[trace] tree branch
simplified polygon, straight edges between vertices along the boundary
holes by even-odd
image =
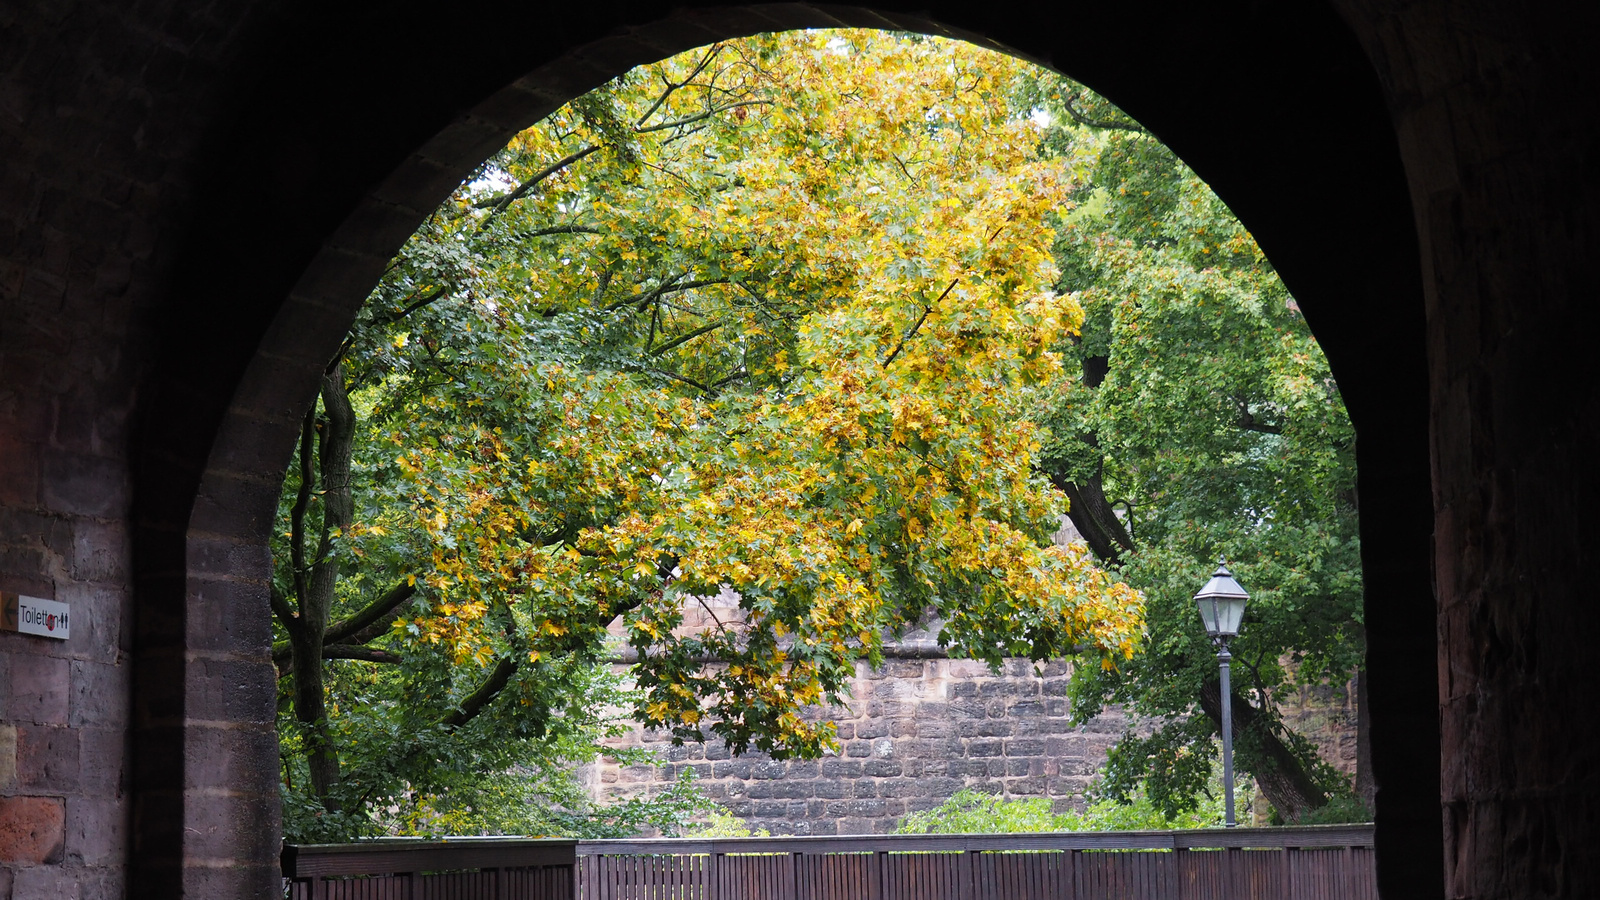
[[[601,149],[601,145],[590,145],[567,156],[531,176],[510,193],[498,198],[487,198],[472,204],[476,208],[487,208],[491,211],[479,228],[487,224],[544,180]]]
[[[727,322],[723,320],[707,324],[669,341],[647,352],[651,357],[659,356],[700,336],[722,327]]]
[[[399,654],[388,650],[344,645],[330,645],[324,647],[322,659],[347,659],[386,664],[399,664],[403,662],[403,657]]]
[[[953,289],[959,282],[960,278],[958,275],[933,302],[925,307],[921,316],[902,337],[897,345],[885,359],[881,366],[885,371],[888,367],[901,352],[909,339],[914,336],[931,312]]]
[[[691,124],[708,119],[721,112],[740,107],[759,105],[772,105],[772,100],[748,100],[714,106],[701,113],[675,120],[635,129],[635,133],[643,134]]]
[[[600,235],[605,234],[602,230],[591,226],[577,225],[566,225],[562,226],[554,226],[526,231],[517,233],[516,237],[523,238],[532,238],[555,235],[579,234]]]
[[[1090,118],[1075,107],[1071,99],[1063,99],[1063,106],[1067,113],[1077,124],[1089,127],[1108,130],[1118,130],[1140,134],[1146,134],[1149,132],[1144,127],[1132,122],[1119,122],[1108,120],[1098,120]]]
[[[291,531],[290,536],[291,571],[296,603],[302,602],[309,590],[308,571],[304,542],[305,538],[306,517],[314,488],[315,468],[315,424],[316,408],[315,401],[303,420],[299,450],[300,482],[290,514]],[[299,622],[291,609],[289,620]],[[292,630],[298,626],[288,624],[286,619],[286,625]]]
[[[603,309],[608,312],[630,305],[641,305],[665,295],[713,285],[733,283],[731,279],[723,278],[678,282],[676,277],[665,281],[656,288],[629,296],[613,302]]]
[[[681,82],[672,82],[662,75],[663,80],[667,84],[666,88],[655,100],[652,104],[635,122],[633,127],[636,132],[666,101],[675,92],[691,83],[715,58],[725,47],[721,44],[713,44],[691,72]]]
[[[461,702],[457,708],[443,718],[440,724],[448,728],[457,728],[465,724],[482,712],[507,685],[519,667],[518,659],[513,656],[500,659],[485,681]]]
[[[416,586],[408,579],[399,583],[372,601],[358,612],[329,626],[325,636],[326,643],[344,643],[363,644],[387,631],[385,619],[416,595]],[[368,626],[383,625],[381,629],[370,635],[363,634]]]

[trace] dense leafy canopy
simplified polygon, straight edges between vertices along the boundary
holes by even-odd
[[[628,73],[521,134],[433,215],[392,264],[327,373],[285,490],[274,597],[286,683],[284,727],[291,830],[301,835],[482,826],[502,791],[555,790],[555,807],[580,808],[539,765],[589,755],[623,701],[604,675],[608,629],[620,621],[637,654],[638,718],[692,740],[714,732],[735,748],[814,756],[831,743],[830,725],[801,716],[807,706],[836,699],[859,656],[875,659],[884,635],[937,614],[952,648],[979,658],[1099,656],[1108,670],[1132,653],[1144,629],[1139,594],[1095,565],[1087,550],[1050,544],[1063,504],[1035,463],[1046,435],[1028,414],[1069,388],[1059,352],[1084,322],[1078,295],[1057,291],[1056,232],[1069,224],[1099,144],[1089,132],[1051,146],[1026,94],[1037,75],[1017,61],[959,44],[875,32],[772,35],[717,45]],[[692,634],[681,627],[683,607],[728,586],[741,595],[740,620]],[[571,831],[581,826],[547,820],[517,827]]]
[[[1073,499],[1072,518],[1102,560],[1146,594],[1150,642],[1131,663],[1112,670],[1080,669],[1073,698],[1076,716],[1089,717],[1107,703],[1122,703],[1158,723],[1154,734],[1129,735],[1112,754],[1106,787],[1115,796],[1131,797],[1141,784],[1168,815],[1194,807],[1212,772],[1219,703],[1216,659],[1191,599],[1224,555],[1251,597],[1242,634],[1232,643],[1238,760],[1284,817],[1297,819],[1350,786],[1277,718],[1273,696],[1296,685],[1346,682],[1362,662],[1361,587],[1354,495],[1354,434],[1325,361],[1294,303],[1255,243],[1216,196],[1167,149],[1100,101],[1058,85],[1037,95],[1063,121],[1099,121],[1104,135],[1083,201],[1058,234],[1062,284],[1085,309],[1086,325],[1065,351],[1082,378],[1055,380],[1056,394],[1040,418],[1050,429],[1041,464]]]

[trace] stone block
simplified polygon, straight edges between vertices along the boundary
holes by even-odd
[[[873,759],[866,762],[863,766],[864,774],[874,777],[887,777],[898,776],[902,774],[902,767],[900,763],[892,760],[882,759]]]
[[[276,674],[270,662],[264,658],[257,660],[203,658],[191,660],[184,669],[188,686],[185,712],[189,719],[216,722],[274,724],[276,716]]]
[[[76,791],[79,787],[79,733],[76,729],[50,726],[22,726],[17,728],[17,785],[24,789],[65,792]]]
[[[889,723],[880,719],[868,719],[856,723],[855,734],[856,739],[870,739],[888,736],[890,732]]]
[[[1004,742],[1006,755],[1012,757],[1030,757],[1043,756],[1046,752],[1046,742],[1042,740],[1029,738],[1016,738]]]
[[[757,780],[770,779],[780,779],[785,777],[786,769],[784,763],[770,760],[755,764],[752,768],[750,777]]]
[[[957,720],[979,720],[987,718],[989,714],[987,706],[984,702],[974,699],[967,699],[959,701],[954,701],[949,704],[950,715]]]
[[[68,861],[72,864],[91,866],[115,865],[122,861],[128,839],[127,832],[128,812],[121,800],[98,797],[69,797],[66,801],[66,844]]]
[[[888,778],[878,782],[878,790],[880,797],[901,799],[916,796],[920,794],[917,779],[903,778]]]
[[[867,799],[877,797],[878,791],[876,780],[863,778],[852,783],[851,797],[854,799]]]
[[[193,651],[221,654],[234,654],[245,657],[264,656],[272,645],[271,617],[260,613],[267,607],[269,589],[265,580],[256,581],[243,578],[197,577],[187,579],[187,592],[191,600],[187,612],[187,646]]]
[[[746,779],[750,778],[753,765],[749,760],[741,759],[734,759],[726,762],[718,762],[713,764],[713,777],[720,778],[729,778]]]
[[[184,808],[184,851],[187,856],[220,863],[226,861],[231,865],[254,860],[274,858],[279,851],[280,805],[275,794],[206,792],[192,791]]]
[[[850,796],[850,787],[847,781],[835,779],[821,779],[814,783],[814,794],[818,799],[833,800],[841,800]]]
[[[849,805],[849,815],[857,818],[876,818],[885,815],[887,811],[887,802],[881,799],[861,799],[851,801]]]
[[[1000,756],[1003,752],[1003,743],[997,739],[983,739],[979,740],[973,740],[968,743],[965,754],[970,758],[983,758]]]
[[[1035,758],[1007,758],[1005,768],[1005,774],[1009,777],[1019,777],[1043,773],[1043,760]]]
[[[122,728],[127,726],[130,692],[130,666],[102,663],[85,660],[72,660],[71,670],[68,724],[77,727],[105,727]]]
[[[276,864],[266,865],[250,865],[234,863],[225,867],[197,866],[191,865],[184,871],[184,897],[223,898],[246,897],[277,897],[282,889],[281,872]]]
[[[853,758],[863,758],[870,757],[873,751],[872,742],[868,740],[856,740],[848,742],[844,745],[844,749],[847,756]]]
[[[1031,700],[1020,700],[1009,707],[1009,715],[1020,720],[1042,717],[1045,711],[1043,701]]]
[[[63,725],[68,724],[71,688],[71,663],[68,659],[42,655],[32,656],[19,655],[10,658],[10,683],[6,688],[5,711],[8,720],[16,724]]]
[[[107,518],[121,517],[126,514],[130,495],[125,462],[119,459],[64,451],[55,451],[44,456],[41,461],[44,505],[55,513]]]
[[[13,725],[0,725],[0,791],[8,790],[15,784],[17,775],[17,728]]]
[[[836,778],[853,779],[859,777],[861,773],[861,762],[854,760],[826,759],[821,761],[821,775],[825,778]]]
[[[79,734],[79,788],[83,793],[110,796],[119,794],[127,788],[125,780],[128,734],[120,729],[83,728]],[[0,778],[0,788],[5,780]]]
[[[24,796],[0,797],[0,863],[25,866],[38,866],[60,862],[64,853],[65,820],[65,804],[60,798]]]

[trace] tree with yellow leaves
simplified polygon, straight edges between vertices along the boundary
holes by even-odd
[[[812,756],[831,745],[831,726],[803,718],[805,707],[837,700],[858,658],[877,660],[883,636],[937,614],[951,650],[985,660],[1091,653],[1109,666],[1131,654],[1142,632],[1141,596],[1096,567],[1086,551],[1051,545],[1064,500],[1035,468],[1042,432],[1028,417],[1051,386],[1069,377],[1053,349],[1081,326],[1083,310],[1055,289],[1054,228],[1082,185],[1093,151],[1041,154],[1041,127],[1014,98],[1026,64],[960,43],[871,32],[817,32],[729,41],[640,69],[574,102],[518,137],[436,212],[394,261],[326,377],[286,488],[274,606],[283,635],[289,787],[321,821],[420,796],[440,816],[445,791],[520,760],[503,735],[548,758],[553,741],[569,753],[601,730],[594,674],[607,656],[607,628],[620,619],[638,656],[636,716],[685,740],[717,734],[734,750]],[[682,610],[727,586],[740,594],[740,617],[692,634],[682,628]]]

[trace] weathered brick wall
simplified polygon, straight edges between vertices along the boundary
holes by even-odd
[[[597,797],[619,799],[657,791],[689,767],[706,793],[754,828],[764,828],[775,834],[856,834],[890,832],[908,813],[936,806],[965,786],[1011,798],[1050,798],[1058,812],[1078,805],[1110,746],[1130,724],[1119,710],[1106,711],[1080,727],[1070,723],[1066,688],[1069,669],[1064,662],[1045,664],[1039,674],[1024,660],[1009,661],[1002,672],[993,674],[983,662],[947,659],[889,659],[879,671],[859,662],[848,705],[816,712],[835,721],[840,745],[838,754],[811,761],[775,761],[759,753],[733,757],[721,741],[673,747],[659,735],[636,730],[614,742],[614,746],[654,748],[666,764],[623,767],[604,759],[584,773]]]

